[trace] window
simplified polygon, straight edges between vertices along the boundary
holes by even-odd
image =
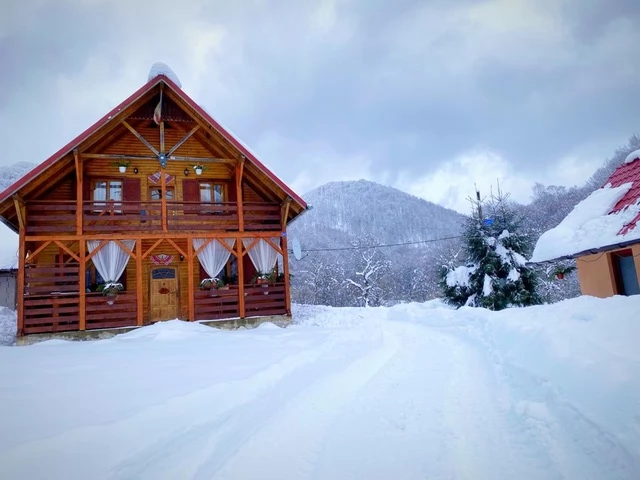
[[[93,195],[94,207],[121,207],[122,196],[123,188],[123,182],[120,180],[95,180],[93,187]],[[113,210],[117,213],[121,213],[121,210]]]
[[[151,187],[149,194],[149,199],[153,201],[158,201],[162,199],[162,191],[160,187]],[[174,187],[166,187],[166,200],[172,200],[175,198],[174,193]]]
[[[621,250],[623,251],[612,252],[611,257],[616,290],[616,294],[625,295],[633,295],[640,294],[640,288],[632,250]]]
[[[225,200],[225,185],[220,183],[208,182],[200,182],[199,186],[200,198],[200,202],[204,204],[222,205]],[[225,210],[215,210],[213,211],[206,211],[202,213],[223,213]]]

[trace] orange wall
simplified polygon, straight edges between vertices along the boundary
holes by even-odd
[[[606,252],[583,256],[577,259],[578,276],[582,294],[603,298],[609,297],[616,294],[612,265],[610,257],[611,253],[624,249],[619,249]],[[631,247],[634,257],[637,276],[640,280],[640,243]]]

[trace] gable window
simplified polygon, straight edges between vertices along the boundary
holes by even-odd
[[[149,199],[153,201],[158,201],[162,199],[162,191],[160,187],[151,187],[149,194]],[[166,187],[166,200],[174,200],[174,187]]]
[[[95,180],[93,184],[93,197],[94,207],[121,207],[123,188],[123,182],[120,180]],[[120,214],[121,210],[112,210]]]
[[[632,250],[628,249],[611,253],[611,258],[614,276],[616,294],[623,295],[633,295],[640,294],[640,287]]]

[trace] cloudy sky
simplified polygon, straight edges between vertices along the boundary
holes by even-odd
[[[4,147],[0,165],[24,160],[38,164],[146,82],[149,69],[156,60],[168,63],[178,75],[186,92],[254,149],[272,170],[301,194],[328,181],[365,178],[398,188],[466,213],[474,183],[486,191],[497,178],[516,200],[527,202],[533,183],[580,185],[633,133],[640,133],[640,3],[636,0],[294,0],[290,1],[34,0],[3,0],[0,9],[0,125]]]

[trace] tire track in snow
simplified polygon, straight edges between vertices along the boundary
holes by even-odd
[[[303,371],[326,356],[349,338],[332,334],[315,348],[288,357],[246,378],[199,389],[173,398],[115,422],[101,425],[89,425],[73,429],[51,437],[28,442],[0,452],[3,478],[49,479],[54,478],[78,479],[135,478],[188,478],[181,474],[171,475],[165,468],[185,453],[187,444],[198,444],[218,436],[216,427],[238,416],[242,417],[245,410],[265,399],[278,389],[283,380],[299,371]],[[131,445],[139,445],[138,449],[132,452]],[[39,458],[39,462],[31,462],[32,458]]]
[[[382,345],[345,366],[344,359],[337,358],[336,368],[332,373],[321,378],[297,396],[242,443],[236,446],[236,453],[222,464],[212,457],[202,465],[195,478],[210,478],[223,479],[249,478],[271,479],[292,478],[299,479],[314,478],[317,466],[317,460],[322,450],[326,434],[330,427],[343,409],[355,399],[358,393],[397,353],[400,345],[395,337],[387,332],[383,332]]]

